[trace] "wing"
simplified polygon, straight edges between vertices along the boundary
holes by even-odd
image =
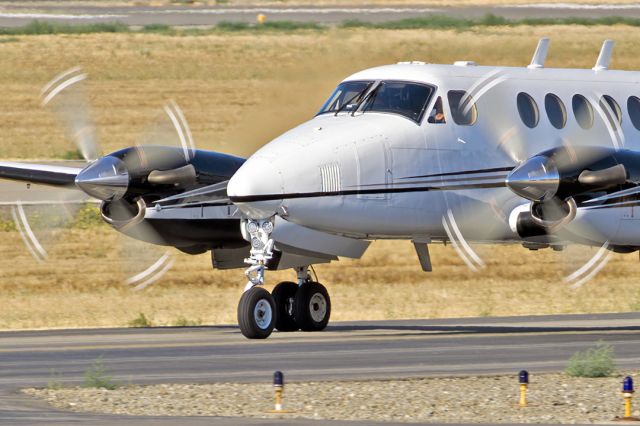
[[[83,168],[65,166],[11,162],[0,161],[0,179],[5,179],[56,186],[74,186],[76,177]]]

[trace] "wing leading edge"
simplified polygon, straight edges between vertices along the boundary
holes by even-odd
[[[5,179],[56,186],[74,186],[76,177],[83,168],[50,165],[0,161],[0,179]]]

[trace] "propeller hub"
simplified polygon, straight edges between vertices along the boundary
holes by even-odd
[[[113,156],[106,156],[99,159],[85,168],[76,176],[75,183],[81,190],[91,196],[104,201],[112,201],[120,199],[125,195],[129,186],[130,178],[127,168],[123,161]]]
[[[545,201],[550,199],[557,193],[560,183],[560,177],[558,169],[554,161],[548,157],[539,155],[531,158],[513,170],[507,177],[506,184],[513,192],[522,197],[534,201]]]

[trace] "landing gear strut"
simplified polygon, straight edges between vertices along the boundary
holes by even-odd
[[[258,286],[263,284],[266,264],[273,256],[273,241],[270,236],[273,231],[273,219],[249,220],[242,225],[251,244],[250,257],[244,260],[250,265],[244,273],[248,279],[244,292],[238,304],[237,316],[240,329],[244,336],[251,339],[264,339],[270,335],[275,325],[277,316],[275,300],[269,292]]]
[[[253,339],[265,339],[276,328],[280,331],[320,331],[326,327],[330,317],[331,303],[328,292],[322,284],[312,281],[307,266],[296,268],[297,282],[282,282],[275,286],[271,294],[259,286],[264,284],[266,263],[273,257],[274,242],[271,236],[273,229],[273,218],[263,220],[248,220],[243,226],[251,245],[250,257],[244,260],[250,265],[245,272],[248,280],[244,293],[240,300],[237,313],[240,330],[245,337]]]

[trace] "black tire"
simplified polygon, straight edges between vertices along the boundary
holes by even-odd
[[[295,308],[295,297],[299,287],[297,283],[291,282],[281,282],[275,286],[271,294],[274,298],[276,309],[276,315],[275,328],[280,331],[286,332],[297,331],[299,328],[294,316]]]
[[[325,329],[329,321],[331,310],[331,301],[327,290],[322,284],[315,282],[307,282],[298,288],[295,299],[294,309],[296,322],[302,331],[319,331]]]
[[[266,339],[272,332],[274,327],[277,314],[273,297],[269,292],[260,287],[254,287],[244,293],[240,299],[238,306],[237,315],[238,323],[242,334],[249,339]]]

